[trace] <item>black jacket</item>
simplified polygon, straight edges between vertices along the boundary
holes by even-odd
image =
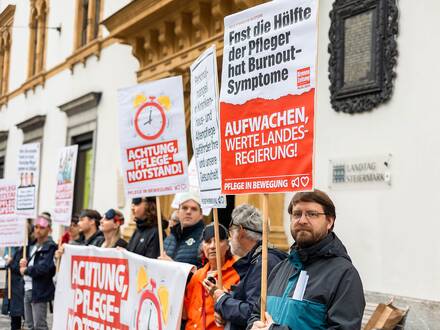
[[[126,249],[128,244],[124,239],[120,238],[119,238],[111,248],[121,247]],[[99,240],[96,241],[97,245],[95,246],[101,247],[105,240],[104,236],[102,235]]]
[[[233,266],[240,276],[240,280],[237,286],[233,287],[231,294],[226,293],[216,302],[215,307],[216,312],[220,313],[225,321],[230,322],[230,330],[241,330],[246,329],[247,322],[251,314],[253,305],[258,302],[261,292],[261,271],[262,261],[261,254],[262,248],[260,240],[248,254],[237,261]],[[278,263],[286,258],[288,254],[276,249],[268,248],[268,272],[270,272]]]
[[[104,239],[103,233],[101,231],[97,230],[89,239],[85,239],[85,238],[83,234],[81,234],[79,239],[78,240],[71,243],[71,244],[76,245],[81,245],[86,246],[90,245],[95,246],[99,246],[103,243],[102,242]]]
[[[342,242],[331,232],[327,237],[309,248],[301,249],[294,245],[288,258],[276,266],[270,274],[268,281],[267,310],[273,317],[275,322],[270,329],[295,330],[323,329],[332,330],[353,330],[360,329],[365,304],[365,300],[361,280],[357,271],[353,265]],[[304,295],[303,300],[296,300],[292,298],[301,269],[306,271],[309,276]],[[248,330],[255,321],[260,319],[260,304],[256,303],[252,315],[248,322]]]
[[[164,240],[164,249],[167,255],[175,261],[189,263],[194,265],[200,268],[201,264],[199,249],[202,238],[202,233],[205,226],[203,220],[201,220],[192,226],[181,229],[180,223],[172,227],[170,235]]]
[[[55,287],[53,281],[53,276],[55,275],[56,269],[54,261],[54,254],[57,249],[56,243],[50,238],[44,242],[41,248],[36,251],[33,257],[34,261],[33,266],[28,266],[24,273],[32,278],[32,303],[53,301],[54,297]],[[29,263],[29,257],[30,246],[27,247],[27,259]],[[16,271],[19,266],[18,262],[14,264],[11,268],[15,268]],[[22,248],[17,253],[22,255]],[[36,245],[36,242],[31,243]]]
[[[23,278],[19,271],[19,267],[15,267],[19,265],[19,261],[22,257],[22,249],[21,251],[17,248],[13,254],[11,262],[7,265],[7,269],[10,268],[11,270],[11,299],[12,300],[8,301],[8,274],[6,277],[6,284],[4,294],[3,304],[2,309],[2,314],[13,316],[24,316],[24,283]]]
[[[160,250],[158,230],[157,225],[149,221],[143,220],[136,220],[136,229],[129,241],[127,246],[127,250],[134,253],[150,258],[157,258],[160,254]]]

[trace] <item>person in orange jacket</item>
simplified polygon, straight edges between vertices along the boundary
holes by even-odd
[[[185,330],[193,329],[214,330],[224,329],[223,324],[216,322],[216,317],[214,309],[214,301],[212,295],[217,287],[209,284],[217,281],[218,277],[216,259],[216,253],[214,233],[214,226],[211,224],[204,229],[202,236],[202,251],[204,256],[208,262],[201,268],[195,272],[187,286],[184,302],[184,306],[187,319]],[[233,265],[237,258],[232,255],[228,240],[228,230],[223,226],[219,225],[220,241],[220,249],[222,264],[222,271],[223,289],[230,290],[232,286],[239,282],[240,278]]]

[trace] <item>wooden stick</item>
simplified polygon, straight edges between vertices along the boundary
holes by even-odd
[[[29,242],[28,241],[28,235],[29,237],[28,228],[28,224],[26,219],[25,224],[25,236],[23,249],[23,253],[22,258],[27,260],[27,246]]]
[[[8,296],[9,303],[10,305],[10,301],[12,296],[11,277],[11,269],[12,268],[8,267]],[[12,259],[12,252],[11,247],[8,248],[9,252],[9,259]]]
[[[59,234],[60,236],[58,242],[58,250],[61,247],[62,239],[63,234],[64,236],[64,229],[62,225],[60,225],[59,228]],[[57,259],[56,264],[56,273],[58,273],[60,266],[60,264],[62,256],[61,256]]]
[[[269,215],[268,201],[269,195],[264,193],[263,198],[263,222],[262,245],[262,259],[261,282],[261,299],[260,316],[260,320],[264,322],[265,320],[266,305],[267,299],[267,262],[268,240],[268,213]]]
[[[218,282],[218,288],[223,289],[222,272],[222,267],[220,249],[220,238],[219,229],[218,212],[217,208],[213,208],[214,222],[214,233],[215,237],[216,253],[216,259],[217,269],[218,279],[217,284]]]
[[[160,251],[160,255],[163,255],[164,251],[163,235],[162,222],[162,217],[161,210],[160,199],[157,195],[156,197],[156,201],[157,215],[158,225],[159,237]]]

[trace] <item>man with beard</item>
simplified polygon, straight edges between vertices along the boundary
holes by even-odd
[[[323,329],[330,330],[349,330],[360,329],[365,303],[361,280],[347,253],[346,249],[333,231],[336,214],[335,207],[328,195],[318,189],[311,192],[302,192],[295,194],[288,208],[291,220],[290,227],[295,243],[288,258],[276,266],[269,275],[268,284],[266,320],[260,322],[260,305],[256,304],[252,315],[248,322],[248,329],[295,330]]]
[[[159,233],[157,223],[157,211],[155,197],[144,197],[140,198],[134,198],[132,201],[132,211],[136,225],[136,229],[133,234],[127,246],[128,251],[150,258],[157,258],[160,254]]]
[[[251,315],[253,305],[258,302],[260,296],[261,286],[261,271],[262,259],[261,255],[262,249],[261,243],[262,233],[262,216],[259,210],[253,206],[248,204],[244,204],[237,207],[233,210],[229,226],[230,242],[233,254],[241,258],[232,265],[240,277],[240,282],[229,292],[219,289],[215,290],[213,296],[215,303],[216,319],[218,324],[229,324],[229,330],[242,330],[246,329],[247,321]],[[279,262],[286,258],[286,254],[276,249],[268,248],[268,271],[272,270]],[[215,284],[210,283],[206,283],[211,287]]]

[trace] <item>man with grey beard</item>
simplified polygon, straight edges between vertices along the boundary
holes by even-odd
[[[214,298],[217,324],[222,325],[227,323],[230,330],[241,330],[246,328],[247,322],[251,314],[253,305],[257,302],[260,296],[261,284],[261,256],[262,216],[259,210],[248,204],[244,204],[235,208],[232,214],[232,219],[229,225],[230,238],[230,242],[233,254],[241,257],[233,266],[240,276],[240,280],[236,287],[230,292],[226,292],[222,290],[218,289],[214,291]],[[286,257],[286,254],[276,249],[269,248],[268,253],[268,271],[272,270],[278,263]]]

